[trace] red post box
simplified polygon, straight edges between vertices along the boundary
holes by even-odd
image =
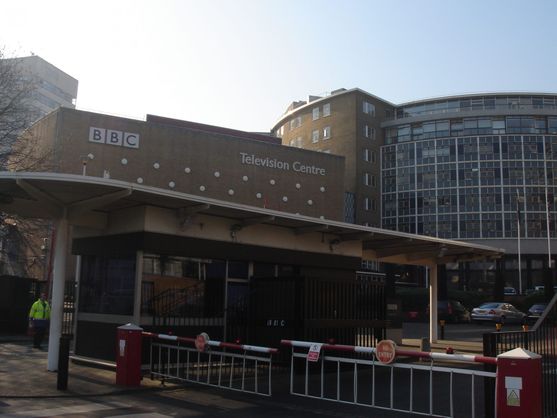
[[[141,378],[141,356],[142,350],[141,346],[143,329],[135,325],[129,323],[118,328],[117,332],[116,375],[116,384],[127,386],[139,386]]]
[[[521,348],[517,348],[497,356],[496,398],[497,418],[542,418],[542,381],[541,356],[537,354]]]

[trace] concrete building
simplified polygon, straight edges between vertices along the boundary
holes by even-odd
[[[27,57],[15,58],[11,59],[16,62],[16,67],[21,74],[25,83],[33,86],[33,91],[30,99],[28,102],[32,123],[59,107],[75,108],[78,89],[78,80],[77,80],[37,55],[27,56]]]
[[[293,102],[271,131],[286,145],[295,146],[343,155],[346,159],[345,194],[345,220],[361,224],[380,225],[384,228],[445,238],[465,240],[507,249],[506,261],[497,267],[493,264],[450,265],[452,280],[461,287],[477,287],[492,279],[496,268],[504,271],[507,285],[525,290],[542,283],[551,248],[557,249],[557,206],[555,202],[557,178],[557,94],[510,93],[477,94],[436,98],[395,105],[358,89],[341,89],[323,97],[310,96],[307,101]],[[517,213],[521,213],[520,238],[518,232]],[[518,262],[519,251],[521,256],[520,270]]]

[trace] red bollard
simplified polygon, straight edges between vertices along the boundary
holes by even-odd
[[[521,348],[517,348],[497,356],[496,398],[497,418],[542,418],[542,381],[541,356],[537,354]]]
[[[117,334],[116,376],[116,384],[127,386],[139,386],[141,378],[141,356],[142,352],[141,343],[143,329],[135,325],[129,323],[117,328]]]

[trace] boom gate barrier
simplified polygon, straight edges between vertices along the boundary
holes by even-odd
[[[281,345],[290,346],[292,350],[290,380],[290,393],[294,395],[364,406],[439,417],[469,417],[484,416],[481,401],[483,385],[497,383],[496,418],[522,417],[541,418],[541,379],[540,356],[520,348],[496,357],[461,354],[451,354],[394,349],[396,357],[411,357],[429,360],[429,365],[394,363],[387,350],[379,353],[374,347],[323,344],[303,341],[282,340]],[[434,366],[434,361],[498,365],[497,373],[456,367]],[[303,377],[296,382],[295,368],[303,369]],[[469,404],[463,403],[464,391],[469,390]],[[435,400],[449,398],[449,404],[444,406]],[[527,395],[520,399],[519,386]],[[408,383],[407,390],[400,390],[404,383]],[[303,361],[296,368],[295,359]],[[458,403],[454,399],[455,392],[459,394]],[[383,341],[378,343],[378,348],[382,345]],[[346,357],[350,353],[355,357]],[[381,384],[386,380],[388,385]],[[385,360],[379,361],[382,356]]]
[[[482,399],[485,385],[495,385],[497,394],[495,404],[496,418],[509,418],[516,417],[541,418],[541,356],[519,348],[495,357],[402,350],[389,341],[381,341],[374,347],[325,344],[304,341],[282,340],[282,345],[291,347],[290,376],[290,394],[344,403],[439,417],[483,417],[483,403],[494,401]],[[133,331],[150,340],[149,371],[152,378],[183,381],[266,396],[272,396],[272,356],[279,351],[273,348],[213,341],[204,333],[192,338],[146,332],[135,326]],[[122,370],[133,375],[140,372],[141,363],[125,358],[130,354],[135,360],[139,355],[126,343],[120,347]],[[497,365],[497,373],[461,367],[466,363]],[[415,358],[430,361],[429,365],[394,361],[398,357]],[[129,326],[120,328],[118,338],[119,342]],[[295,370],[303,370],[303,378],[296,377]],[[132,346],[141,353],[141,343]],[[448,405],[438,400],[449,399]],[[443,362],[442,366],[434,365],[434,362]],[[449,368],[446,363],[455,363]],[[121,374],[119,379],[128,379]]]

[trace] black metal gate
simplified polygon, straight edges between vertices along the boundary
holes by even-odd
[[[384,338],[387,324],[385,317],[385,296],[383,283],[376,280],[348,279],[329,279],[302,277],[290,277],[286,278],[254,278],[250,283],[249,304],[248,308],[246,338],[249,343],[274,347],[278,347],[281,339],[330,342],[341,344],[368,346],[374,346],[377,341]]]

